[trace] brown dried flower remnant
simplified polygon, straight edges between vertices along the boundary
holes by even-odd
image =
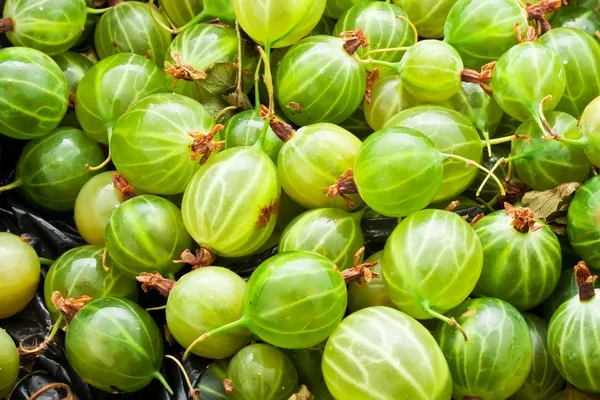
[[[294,127],[279,119],[275,116],[271,116],[269,124],[274,133],[285,143],[291,139],[295,133]],[[269,114],[269,109],[265,106],[262,104],[259,113],[260,116],[263,120],[268,118]]]
[[[574,272],[575,276],[579,289],[579,297],[580,301],[586,301],[591,299],[595,297],[595,292],[594,283],[598,276],[592,275],[587,265],[584,261],[580,261],[574,268]]]
[[[354,267],[345,270],[341,272],[343,278],[346,283],[356,282],[356,286],[357,285],[362,287],[361,279],[363,278],[365,283],[370,283],[372,279],[379,277],[379,273],[370,270],[376,266],[377,266],[378,262],[374,262],[358,264],[360,259],[364,253],[365,247],[363,246],[355,253],[354,262]]]
[[[128,182],[122,175],[117,173],[112,173],[112,179],[113,185],[119,192],[122,201],[124,202],[136,196],[136,194],[132,186]]]
[[[380,72],[379,68],[375,68],[372,72],[368,71],[366,71],[366,88],[364,96],[365,101],[369,104],[371,104],[372,87],[379,78]]]
[[[196,131],[192,131],[188,133],[194,140],[190,146],[193,154],[190,157],[190,161],[195,161],[200,154],[202,155],[200,162],[201,165],[205,163],[213,152],[222,150],[225,144],[225,141],[214,141],[213,139],[218,132],[224,129],[223,125],[217,123],[208,134],[206,134]]]
[[[179,80],[194,81],[206,79],[207,75],[204,71],[197,70],[192,66],[188,64],[183,64],[181,60],[180,54],[171,52],[171,56],[175,62],[175,64],[171,64],[169,61],[165,61],[165,71],[169,74],[174,77],[174,84],[176,85]]]
[[[173,289],[176,283],[174,280],[167,279],[165,278],[157,272],[148,273],[143,271],[140,275],[136,276],[136,280],[142,284],[141,286],[143,291],[147,292],[151,289],[155,290],[163,296],[168,297],[170,293]]]
[[[229,378],[225,378],[227,379],[224,379],[223,384],[225,391],[227,395],[231,394],[234,390],[233,382]]]
[[[521,207],[515,207],[505,201],[504,205],[505,211],[507,216],[513,218],[512,225],[515,229],[522,233],[533,232],[542,228],[542,225],[538,223],[535,219],[533,211],[527,208]]]
[[[339,37],[343,40],[344,44],[344,50],[350,55],[354,55],[358,49],[361,47],[365,48],[369,46],[369,43],[367,42],[367,38],[362,29],[359,29],[354,31],[346,31],[339,34]]]
[[[195,269],[203,267],[212,265],[216,258],[216,254],[211,250],[205,247],[202,247],[198,249],[197,248],[195,256],[190,250],[184,250],[180,256],[182,258],[179,260],[173,260],[172,263],[186,263],[192,265],[192,268]]]
[[[352,200],[346,195],[350,194],[354,194],[358,193],[358,189],[354,180],[353,170],[349,169],[341,175],[336,183],[322,190],[329,198],[334,198],[339,195],[353,210],[357,207]]]

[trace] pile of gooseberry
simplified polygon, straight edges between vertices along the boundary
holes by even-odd
[[[600,2],[583,0],[0,0],[0,216],[11,229],[0,233],[0,398],[13,395],[37,366],[54,375],[56,382],[31,393],[31,400],[63,391],[90,400],[90,394],[76,393],[72,380],[42,359],[51,347],[62,353],[65,367],[96,392],[158,398],[266,400],[547,400],[600,398],[600,295],[595,275],[600,263]],[[54,226],[66,232],[49,260],[47,238],[30,230],[30,224],[10,223],[6,205],[17,204],[42,227]],[[23,320],[41,318],[28,307],[34,297],[44,303],[47,316],[33,337],[19,328]]]

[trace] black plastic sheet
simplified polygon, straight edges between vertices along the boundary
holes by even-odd
[[[55,382],[65,383],[71,387],[74,394],[81,400],[121,399],[170,400],[189,400],[189,391],[181,371],[172,360],[165,359],[162,372],[174,392],[172,397],[156,379],[146,388],[136,393],[120,394],[109,394],[90,387],[71,369],[64,351],[64,333],[60,331],[54,342],[37,358],[25,357],[21,360],[21,377],[28,376],[15,388],[10,400],[26,400],[43,387]],[[31,238],[31,243],[39,256],[53,260],[69,249],[86,244],[75,229],[72,213],[62,214],[39,213],[32,209],[16,191],[0,193],[0,229]],[[44,301],[43,280],[49,267],[42,264],[42,279],[35,297],[24,310],[11,318],[0,320],[0,327],[6,330],[17,343],[22,340],[27,344],[42,340],[50,330],[52,322]],[[363,219],[362,226],[365,234],[366,256],[382,249],[386,239],[398,223],[396,218]],[[0,186],[9,183],[14,179],[14,170],[25,141],[17,141],[0,135]],[[237,260],[228,267],[247,279],[255,268],[278,251],[276,246],[259,254]],[[191,355],[184,365],[194,387],[210,361]],[[165,305],[165,299],[157,294],[140,292],[140,303],[143,308]],[[455,210],[460,215],[470,219],[485,210],[477,207]],[[184,349],[177,345],[172,345],[165,341],[165,352],[180,359]],[[65,393],[52,390],[37,398],[43,400],[63,399]],[[165,326],[164,310],[150,312],[160,328]],[[178,276],[190,270],[184,268]]]

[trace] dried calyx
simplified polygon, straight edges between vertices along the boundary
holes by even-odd
[[[354,259],[354,267],[345,270],[341,272],[343,279],[347,283],[355,282],[358,286],[362,287],[362,279],[367,284],[371,282],[372,278],[376,278],[379,277],[379,273],[370,270],[376,266],[377,266],[378,262],[360,263],[360,259],[364,253],[365,248],[364,246],[356,252]]]
[[[11,18],[0,18],[0,33],[10,32],[12,31],[14,26],[13,22]]]
[[[279,119],[275,116],[271,116],[270,122],[269,123],[270,127],[273,131],[284,143],[290,140],[294,136],[295,132],[294,128],[290,125]],[[269,110],[266,106],[262,105],[259,114],[262,119],[267,119],[269,115]]]
[[[119,192],[122,201],[124,202],[136,196],[136,194],[133,188],[123,176],[117,173],[112,173],[112,179],[113,185]]]
[[[468,69],[464,69],[461,73],[461,78],[463,82],[468,82],[475,83],[479,84],[482,89],[491,97],[492,95],[492,91],[488,84],[491,79],[494,68],[496,64],[496,60],[483,66],[480,73],[474,70]]]
[[[192,66],[188,64],[183,64],[181,60],[180,54],[171,52],[171,56],[175,62],[175,64],[171,64],[169,61],[165,61],[165,71],[169,74],[175,79],[174,84],[177,84],[178,80],[194,81],[206,79],[207,75],[204,71],[197,70]]]
[[[176,283],[174,280],[169,279],[165,278],[157,272],[147,273],[143,271],[140,275],[136,276],[136,280],[142,284],[141,286],[143,291],[147,292],[151,289],[155,290],[163,296],[168,297],[170,293],[173,289]]]
[[[52,342],[63,323],[65,324],[64,330],[67,330],[70,322],[75,316],[92,298],[88,296],[81,296],[74,298],[64,298],[59,291],[54,291],[51,296],[52,305],[60,312],[61,316],[55,323],[51,332],[41,343],[30,347],[25,347],[22,340],[19,344],[19,352],[23,355],[32,355],[36,356],[47,348]]]
[[[358,189],[354,179],[353,170],[349,169],[341,175],[336,183],[322,190],[329,198],[334,198],[339,196],[353,209],[357,208],[352,200],[347,196],[350,194],[358,194]]]
[[[302,384],[304,385],[301,385],[297,393],[293,394],[288,400],[307,400],[314,399],[313,395],[310,392],[306,385]]]
[[[344,43],[343,47],[346,52],[350,55],[354,55],[359,48],[361,47],[365,48],[369,46],[366,36],[361,29],[353,31],[347,31],[340,33],[339,37]]]
[[[544,0],[536,4],[531,4],[526,7],[526,11],[528,15],[528,19],[536,22],[538,34],[542,34],[547,32],[551,30],[551,27],[549,23],[546,19],[545,15],[556,11],[561,8],[563,4],[563,0]]]
[[[218,132],[224,129],[223,125],[217,123],[208,134],[206,134],[196,131],[192,131],[188,133],[194,140],[190,146],[193,154],[190,157],[190,161],[195,161],[199,155],[202,155],[200,162],[201,165],[205,163],[213,152],[223,150],[226,141],[214,141],[213,139]]]
[[[591,299],[595,297],[595,292],[594,283],[598,276],[592,275],[587,265],[584,261],[580,261],[574,268],[574,272],[576,280],[578,285],[579,291],[579,297],[580,301],[586,301]]]
[[[171,262],[178,263],[186,263],[192,265],[192,268],[195,269],[203,267],[212,265],[216,258],[216,254],[212,251],[206,247],[202,247],[197,249],[195,254],[188,250],[187,249],[182,252],[180,260],[174,260]]]
[[[234,390],[233,382],[228,378],[227,378],[223,380],[223,386],[225,391],[227,395],[231,394]]]
[[[513,220],[511,224],[514,228],[520,232],[525,233],[530,232],[534,232],[542,228],[542,225],[536,221],[534,215],[533,211],[527,208],[521,207],[515,207],[505,201],[504,205],[505,211],[507,216],[511,217]]]

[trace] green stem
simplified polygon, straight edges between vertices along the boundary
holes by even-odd
[[[354,57],[356,61],[362,64],[369,65],[369,64],[383,66],[391,68],[396,70],[397,73],[401,72],[400,71],[399,63],[394,63],[380,60],[376,60],[371,58],[364,60],[358,57]]]
[[[10,190],[18,187],[21,185],[21,181],[20,179],[16,179],[13,183],[3,186],[0,187],[0,193],[4,191]]]
[[[483,145],[487,148],[488,152],[488,155],[491,159],[492,155],[491,143],[489,133],[485,131],[481,133],[484,138]]]
[[[192,350],[197,345],[208,339],[213,336],[226,332],[239,327],[245,326],[248,319],[244,316],[237,320],[208,332],[206,332],[193,341],[186,349],[182,358],[185,361]]]
[[[487,144],[491,145],[495,145],[510,142],[518,138],[517,137],[516,135],[511,135],[509,136],[492,139],[488,139],[487,141],[481,141],[484,142],[487,146]]]
[[[450,326],[455,328],[463,335],[465,342],[468,341],[468,337],[465,331],[455,319],[447,317],[431,309],[427,304],[423,304],[424,307],[431,316],[438,319],[443,321],[449,324]]]
[[[161,383],[170,395],[173,396],[174,394],[174,392],[173,391],[164,377],[159,371],[157,371],[153,373],[153,377],[160,381]]]
[[[36,346],[27,348],[23,346],[23,341],[20,342],[19,347],[22,352],[28,354],[35,354],[40,352],[46,349],[51,342],[53,341],[62,325],[64,321],[64,318],[62,314],[60,314],[52,328],[50,334],[45,338],[43,342]]]
[[[257,113],[259,112],[261,107],[260,100],[259,83],[260,85],[260,69],[262,65],[262,57],[259,57],[254,77],[254,81],[255,101],[255,110]]]
[[[443,154],[444,158],[454,159],[465,162],[469,166],[474,166],[488,174],[486,180],[490,177],[495,181],[499,188],[503,197],[506,193],[504,187],[500,181],[493,173],[493,171],[489,170],[478,163],[474,161],[458,155],[454,154]]]
[[[209,19],[211,16],[209,12],[208,13],[206,8],[205,8],[187,23],[178,29],[180,33],[181,32],[200,22],[204,19]]]
[[[87,13],[90,14],[102,14],[113,8],[114,7],[110,7],[101,9],[97,9],[88,7],[87,9]]]
[[[571,139],[560,137],[557,140],[567,145],[579,148],[583,148],[587,146],[587,141],[583,138],[575,139]]]
[[[39,257],[39,261],[41,265],[52,265],[54,262],[55,261],[47,258],[41,257]]]
[[[264,50],[259,47],[260,54],[264,64],[265,72],[264,78],[265,84],[267,88],[269,99],[269,113],[266,119],[265,119],[263,127],[259,136],[256,142],[262,149],[265,140],[274,110],[274,100],[273,83],[271,71],[270,61],[270,57],[271,45],[267,44]]]
[[[167,19],[171,25],[173,27],[170,27],[166,26],[163,22],[159,20],[155,13],[154,0],[150,0],[149,2],[150,14],[156,24],[157,24],[164,30],[172,34],[177,34],[180,32],[174,26],[169,18],[168,18],[165,13],[164,15]]]

